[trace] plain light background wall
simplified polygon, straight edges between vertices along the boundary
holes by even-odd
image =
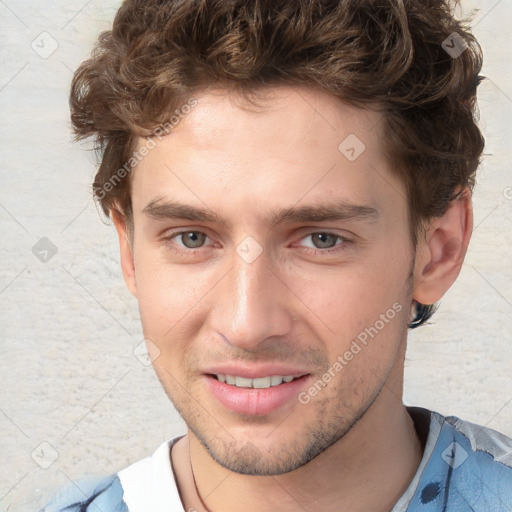
[[[186,431],[183,423],[166,397],[151,368],[144,365],[133,353],[143,339],[136,302],[122,283],[115,229],[102,223],[92,201],[90,186],[96,168],[89,144],[72,144],[67,99],[72,72],[89,53],[99,32],[109,28],[120,2],[112,0],[58,0],[54,1],[0,0],[0,139],[2,160],[0,186],[0,434],[0,512],[38,510],[56,489],[86,475],[108,475],[153,452],[162,441]],[[474,197],[475,227],[465,266],[458,280],[445,297],[432,323],[410,334],[406,365],[405,402],[453,415],[512,434],[512,337],[509,326],[512,310],[512,188],[510,131],[512,124],[512,77],[509,41],[512,18],[512,0],[463,0],[464,12],[478,7],[473,23],[475,33],[484,48],[486,81],[480,87],[481,126],[488,141]]]

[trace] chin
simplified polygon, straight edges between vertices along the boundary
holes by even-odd
[[[340,439],[350,429],[330,429],[326,432],[315,430],[307,429],[307,434],[296,434],[303,439],[292,440],[288,437],[276,443],[270,444],[268,436],[263,439],[261,447],[251,441],[239,442],[230,436],[226,441],[218,437],[212,440],[207,440],[204,435],[193,430],[194,434],[215,462],[228,470],[238,474],[257,476],[274,476],[289,473],[307,464]]]

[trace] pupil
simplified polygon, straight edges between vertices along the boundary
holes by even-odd
[[[335,246],[336,238],[334,235],[326,233],[317,233],[313,235],[313,243],[319,248],[330,248]]]
[[[182,235],[182,241],[185,246],[189,248],[196,248],[201,246],[204,242],[205,234],[197,232],[187,232]]]

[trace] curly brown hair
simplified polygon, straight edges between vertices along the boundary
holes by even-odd
[[[101,34],[91,58],[82,63],[74,75],[70,96],[71,118],[77,139],[94,136],[102,158],[93,185],[94,195],[106,215],[117,209],[131,226],[133,217],[130,194],[130,170],[137,164],[132,152],[137,137],[154,137],[156,128],[168,122],[173,113],[179,113],[190,98],[210,87],[224,87],[248,97],[263,88],[276,85],[315,86],[331,93],[344,102],[383,113],[383,143],[392,169],[404,183],[409,205],[410,233],[415,246],[419,231],[426,221],[443,214],[465,187],[472,190],[485,141],[476,123],[476,94],[482,63],[481,49],[465,22],[457,20],[449,0],[125,0],[116,15],[112,30]],[[433,314],[434,307],[418,305],[412,326],[420,325]]]

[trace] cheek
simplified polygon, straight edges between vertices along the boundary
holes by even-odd
[[[216,282],[212,273],[199,270],[195,265],[172,265],[165,261],[161,254],[157,251],[147,251],[144,258],[136,259],[137,296],[142,324],[145,336],[151,339],[160,340],[175,338],[186,324],[190,330],[190,322],[196,315],[202,300],[212,289]]]
[[[332,333],[353,336],[372,325],[396,303],[400,305],[394,308],[406,309],[408,273],[410,262],[402,252],[389,258],[373,257],[366,257],[364,262],[327,269],[318,269],[313,272],[303,270],[288,274],[289,285],[305,306],[319,318]],[[303,276],[298,280],[297,275]],[[393,317],[396,310],[392,310]]]

